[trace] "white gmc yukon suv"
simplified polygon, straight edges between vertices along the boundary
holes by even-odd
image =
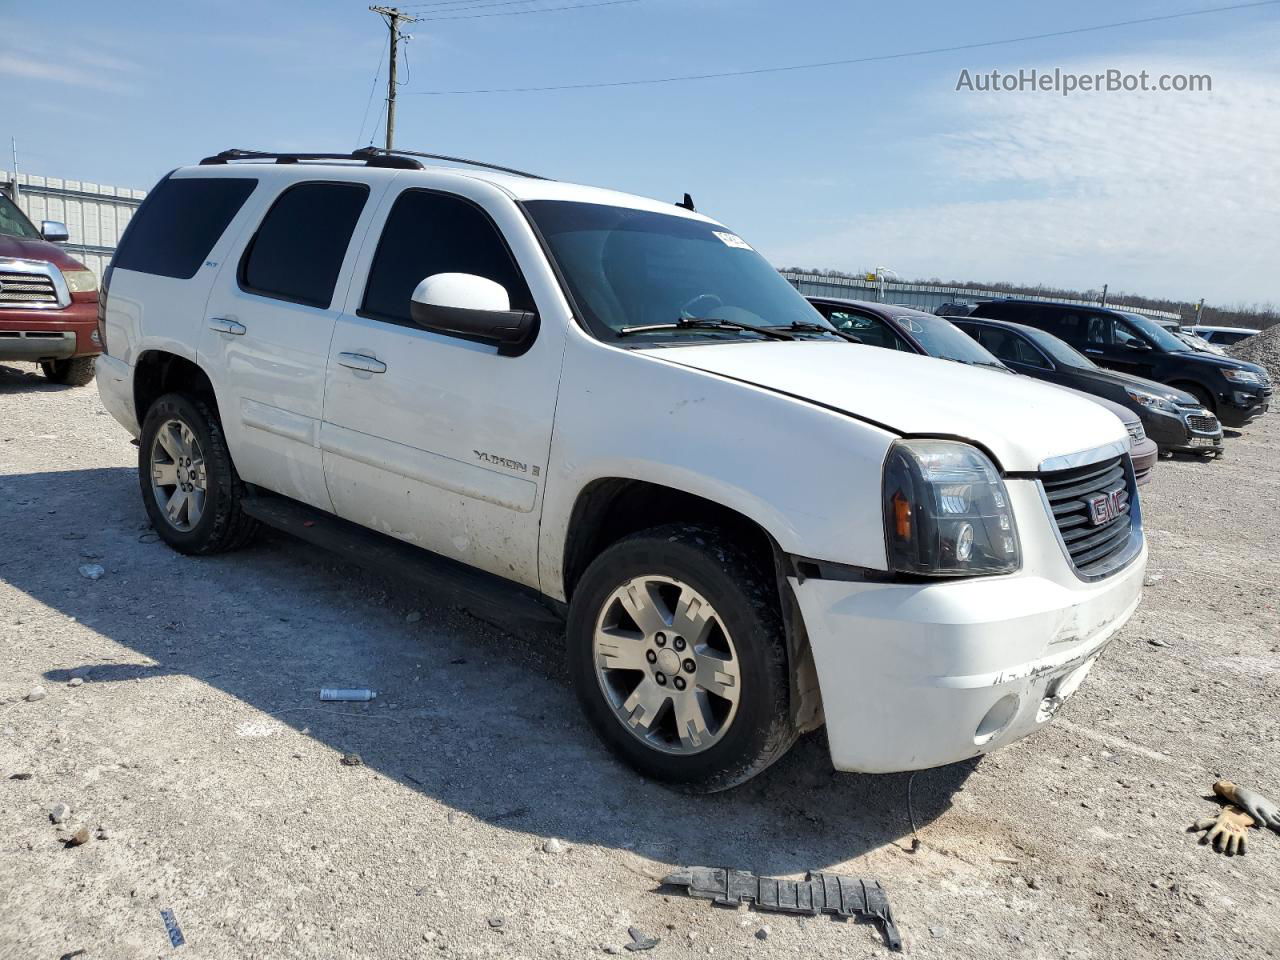
[[[783,754],[800,734],[826,723],[835,768],[868,772],[906,771],[958,761],[1009,743],[1048,723],[1140,601],[1146,553],[1126,430],[1109,411],[1051,386],[930,358],[850,346],[744,239],[691,208],[475,164],[423,166],[416,156],[368,149],[349,156],[227,152],[165,176],[130,223],[104,284],[98,383],[105,406],[139,441],[140,492],[156,531],[178,552],[207,554],[244,546],[264,521],[334,543],[397,551],[449,578],[503,585],[514,603],[532,598],[567,621],[567,664],[584,710],[603,741],[644,774],[690,790],[721,790],[753,776]]]

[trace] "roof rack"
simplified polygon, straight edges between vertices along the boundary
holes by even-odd
[[[232,148],[202,159],[199,165],[218,165],[241,160],[271,160],[278,164],[290,164],[306,161],[340,160],[364,162],[367,166],[401,169],[423,169],[423,164],[408,157],[388,155],[383,152],[375,152],[368,150],[362,150],[349,153],[318,153],[268,152]]]
[[[353,157],[372,157],[376,156],[386,159],[415,157],[456,163],[532,179],[545,180],[552,179],[537,174],[491,163],[464,158],[410,150],[395,149],[391,150],[370,146],[355,151]]]
[[[307,161],[341,160],[362,162],[372,167],[421,170],[423,165],[417,158],[445,161],[533,179],[545,180],[550,179],[539,175],[500,165],[458,157],[408,150],[391,150],[370,146],[347,153],[316,153],[270,152],[232,148],[202,159],[199,165],[216,165],[245,160],[271,160],[278,164],[289,164]]]

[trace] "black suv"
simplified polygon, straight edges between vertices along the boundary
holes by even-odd
[[[1003,320],[1028,325],[1054,334],[1104,367],[1167,384],[1191,394],[1228,427],[1241,427],[1267,411],[1273,389],[1265,370],[1258,365],[1193,349],[1149,318],[1133,312],[1085,305],[1015,300],[992,301],[979,304],[970,317]]]
[[[973,338],[1014,371],[1112,401],[1130,409],[1140,417],[1146,434],[1165,452],[1183,452],[1221,456],[1223,435],[1219,421],[1190,394],[1157,382],[1101,368],[1063,341],[1042,330],[1010,322],[972,317],[952,317],[949,322]]]

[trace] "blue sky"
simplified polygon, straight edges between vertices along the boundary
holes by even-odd
[[[425,91],[615,81],[869,56],[1014,37],[1223,5],[1226,0],[1055,3],[907,1],[890,5],[830,0],[639,0],[591,9],[425,22],[411,26],[397,122],[397,145],[487,159],[555,176],[675,200],[689,190],[701,210],[732,225],[776,263],[858,270],[884,264],[906,277],[1013,281],[1123,290],[1225,304],[1280,301],[1275,264],[1280,263],[1280,5],[919,58],[686,83],[536,93],[432,96]],[[52,18],[43,2],[0,0],[1,168],[8,168],[8,138],[16,135],[25,172],[146,188],[167,170],[228,146],[329,150],[367,143],[381,106],[382,79],[360,136],[375,69],[383,69],[386,29],[360,0],[61,3]],[[1056,69],[1083,72],[1107,68],[1213,75],[1211,93],[957,93],[959,71]],[[497,0],[443,0],[414,13],[486,13],[592,1],[548,0],[481,8]]]

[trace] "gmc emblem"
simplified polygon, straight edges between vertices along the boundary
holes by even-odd
[[[1127,500],[1127,493],[1122,487],[1093,497],[1088,502],[1091,521],[1096,526],[1110,522],[1120,515]]]

